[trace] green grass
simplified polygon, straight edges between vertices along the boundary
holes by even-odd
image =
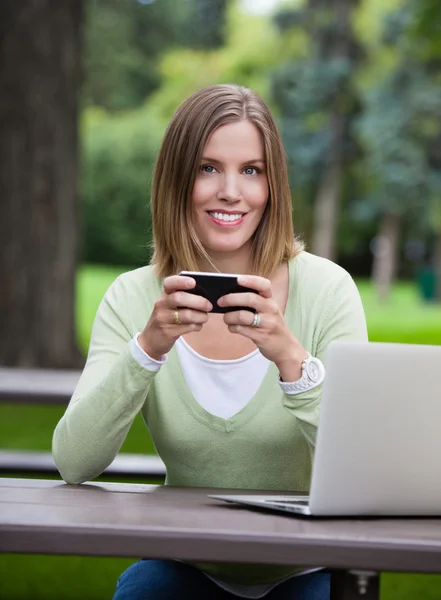
[[[437,345],[441,344],[441,304],[423,302],[420,298],[416,285],[409,282],[400,282],[394,286],[389,301],[384,304],[379,303],[373,288],[369,282],[359,280],[357,284],[363,301],[367,319],[370,341],[424,344],[432,344]]]
[[[76,600],[81,597],[90,600],[111,598],[118,575],[133,561],[123,559],[80,557],[4,555],[0,557],[0,600]],[[389,302],[383,305],[379,303],[369,282],[361,280],[358,284],[367,316],[370,341],[430,344],[441,344],[441,305],[424,304],[419,298],[417,288],[411,283],[399,283],[394,287]],[[0,434],[1,446],[16,449],[29,449],[50,450],[53,429],[64,411],[63,407],[32,407],[16,405],[0,405]],[[81,269],[78,276],[77,301],[78,343],[86,353],[94,315],[105,290],[123,269],[94,266],[88,266]],[[383,574],[381,581],[381,600],[438,600],[441,596],[441,576],[405,574]],[[121,450],[131,452],[154,452],[153,445],[140,416],[135,421]]]

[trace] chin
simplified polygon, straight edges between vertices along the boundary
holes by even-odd
[[[207,252],[219,253],[224,252],[237,252],[241,250],[248,245],[248,241],[239,241],[227,240],[223,242],[219,241],[205,240],[207,241],[202,241],[202,243]]]

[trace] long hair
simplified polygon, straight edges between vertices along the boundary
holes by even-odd
[[[210,86],[195,93],[181,104],[169,124],[161,145],[154,172],[151,201],[154,248],[152,260],[158,277],[163,278],[183,270],[199,271],[203,262],[213,263],[196,235],[191,199],[195,181],[203,151],[212,133],[222,125],[247,119],[256,126],[261,134],[264,145],[269,191],[268,201],[262,218],[253,236],[251,252],[251,274],[268,276],[281,264],[297,255],[303,248],[303,244],[295,239],[292,218],[292,203],[287,171],[285,153],[281,137],[269,109],[260,97],[253,90],[232,84]]]

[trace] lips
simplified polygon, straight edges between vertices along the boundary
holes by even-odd
[[[237,225],[241,223],[246,213],[238,212],[229,212],[222,210],[224,211],[207,211],[208,216],[210,217],[212,221],[219,225],[223,226],[232,227]]]
[[[230,212],[222,210],[220,211],[207,211],[210,216],[215,218],[218,220],[222,220],[226,222],[233,222],[243,217],[245,213],[241,212]]]

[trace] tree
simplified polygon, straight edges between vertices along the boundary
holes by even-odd
[[[82,94],[84,106],[101,106],[110,111],[124,110],[140,106],[161,84],[160,61],[163,53],[173,48],[191,47],[201,49],[212,49],[220,46],[224,38],[226,0],[187,0],[181,3],[174,0],[163,0],[155,2],[141,2],[137,0],[87,0],[86,5],[85,50],[85,78]]]
[[[435,163],[430,184],[431,193],[429,213],[429,225],[435,236],[434,247],[432,259],[432,264],[434,269],[436,282],[436,297],[438,302],[441,302],[441,138],[438,138],[437,143],[438,149],[437,153],[433,152],[430,156],[432,164]]]
[[[427,221],[431,199],[435,200],[439,192],[434,186],[435,178],[431,177],[430,154],[431,143],[438,138],[440,131],[439,123],[441,116],[441,91],[437,82],[433,80],[430,67],[418,52],[410,33],[416,15],[410,3],[391,13],[387,21],[384,33],[384,43],[396,49],[397,53],[393,68],[371,89],[366,93],[363,114],[359,122],[359,131],[365,147],[367,172],[371,179],[371,184],[365,201],[369,206],[372,218],[379,218],[379,232],[374,250],[373,277],[381,300],[387,299],[391,283],[398,271],[398,247],[401,224],[406,217]]]
[[[3,0],[0,4],[0,182],[2,193],[2,218],[0,222],[0,234],[3,246],[0,256],[0,314],[0,363],[5,365],[43,367],[73,367],[80,365],[81,357],[76,345],[74,326],[74,283],[76,267],[78,206],[77,195],[77,95],[80,79],[80,62],[82,11],[82,0],[65,0],[55,3],[45,0]]]
[[[420,52],[428,67],[435,77],[439,76],[441,65],[441,5],[438,0],[420,0],[417,5],[414,26],[411,31],[416,47],[420,48]],[[435,241],[432,261],[434,266],[437,285],[436,295],[438,302],[441,302],[441,174],[441,134],[436,137],[432,144],[429,153],[429,160],[432,171],[431,186],[431,201],[429,217],[430,228],[435,233]]]
[[[84,83],[82,87],[82,100],[84,105],[100,106],[113,111],[137,107],[159,86],[161,80],[157,68],[161,53],[172,44],[178,44],[183,41],[180,33],[183,19],[187,12],[186,7],[187,3],[177,3],[173,0],[160,0],[162,2],[142,3],[137,0],[108,0],[102,1],[86,0],[86,16],[84,36]]]
[[[190,7],[186,23],[187,39],[187,44],[194,48],[211,49],[219,48],[224,43],[225,37],[226,18],[227,8],[227,0],[191,0]]]
[[[359,0],[309,0],[304,10],[298,11],[285,10],[276,17],[279,28],[292,35],[293,27],[301,26],[308,32],[309,50],[305,59],[289,61],[275,72],[273,80],[273,96],[281,111],[281,124],[287,150],[292,166],[293,187],[310,197],[314,197],[314,219],[312,249],[314,253],[332,259],[336,259],[336,239],[345,166],[354,150],[350,134],[350,123],[357,106],[353,77],[361,55],[352,27],[352,17]]]
[[[438,67],[441,56],[441,6],[438,0],[418,0],[414,8],[415,16],[410,33],[419,48],[419,53],[430,61],[436,62]]]

